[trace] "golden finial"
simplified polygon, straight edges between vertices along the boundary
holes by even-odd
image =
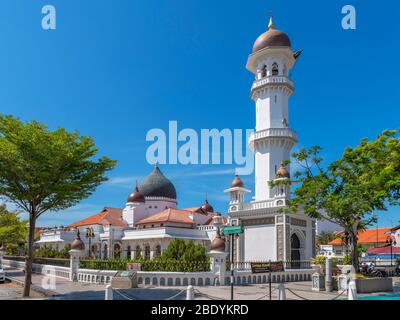
[[[273,18],[272,11],[270,11],[270,19],[268,27],[270,30],[275,28],[275,24],[273,22]]]

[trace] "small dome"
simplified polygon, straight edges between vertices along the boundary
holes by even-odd
[[[74,250],[83,250],[85,249],[85,245],[83,241],[81,240],[80,235],[79,229],[78,228],[77,237],[71,244],[71,249]]]
[[[216,236],[212,242],[211,245],[211,249],[212,251],[216,251],[225,252],[225,240],[222,239],[218,227],[217,231]]]
[[[276,173],[276,178],[285,178],[290,179],[290,174],[286,167],[282,164],[281,165],[277,172]]]
[[[176,199],[176,190],[173,184],[165,177],[156,165],[153,170],[141,183],[138,188],[141,194],[145,197],[158,197],[165,198]]]
[[[206,199],[204,204],[200,207],[205,211],[208,212],[214,212],[214,211],[213,207],[209,204],[208,200]]]
[[[244,183],[243,182],[240,178],[239,175],[236,175],[231,184],[231,186],[232,188],[237,187],[242,187],[240,188],[244,187]]]
[[[138,186],[136,186],[134,192],[129,195],[127,200],[128,204],[130,201],[131,203],[136,202],[144,203],[145,202],[145,198],[144,197],[139,191]]]

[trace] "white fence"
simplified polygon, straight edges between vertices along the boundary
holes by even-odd
[[[55,276],[63,278],[69,279],[70,275],[70,268],[66,267],[56,266],[51,265],[33,264],[32,267],[34,273],[48,275],[53,273],[51,272],[55,272]],[[12,260],[3,259],[2,261],[2,265],[6,267],[16,268],[24,270],[25,268],[25,262]]]
[[[203,286],[214,285],[218,275],[208,272],[167,272],[137,271],[138,284],[148,286],[185,286],[190,285]],[[271,276],[271,281],[275,283],[283,282],[304,281],[310,281],[313,270],[309,269],[294,269],[281,272],[252,274],[250,270],[234,271],[234,280],[236,285],[257,284],[268,283]],[[84,283],[109,284],[112,277],[118,272],[115,270],[78,269],[77,281]],[[41,274],[50,274],[55,270],[55,276],[69,279],[70,275],[70,269],[66,267],[55,266],[47,265],[33,264],[33,272]],[[3,259],[3,266],[24,269],[26,263],[19,261],[9,260]],[[224,278],[226,282],[220,285],[228,285],[230,282],[230,272],[227,271]]]

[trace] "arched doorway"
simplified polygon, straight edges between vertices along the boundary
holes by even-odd
[[[300,267],[300,262],[301,258],[300,253],[300,240],[298,236],[294,233],[291,237],[291,268],[295,269],[299,269]]]

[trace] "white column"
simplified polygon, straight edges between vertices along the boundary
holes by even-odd
[[[78,273],[80,260],[84,255],[85,251],[83,250],[79,250],[73,249],[69,251],[70,257],[70,281],[78,281]]]

